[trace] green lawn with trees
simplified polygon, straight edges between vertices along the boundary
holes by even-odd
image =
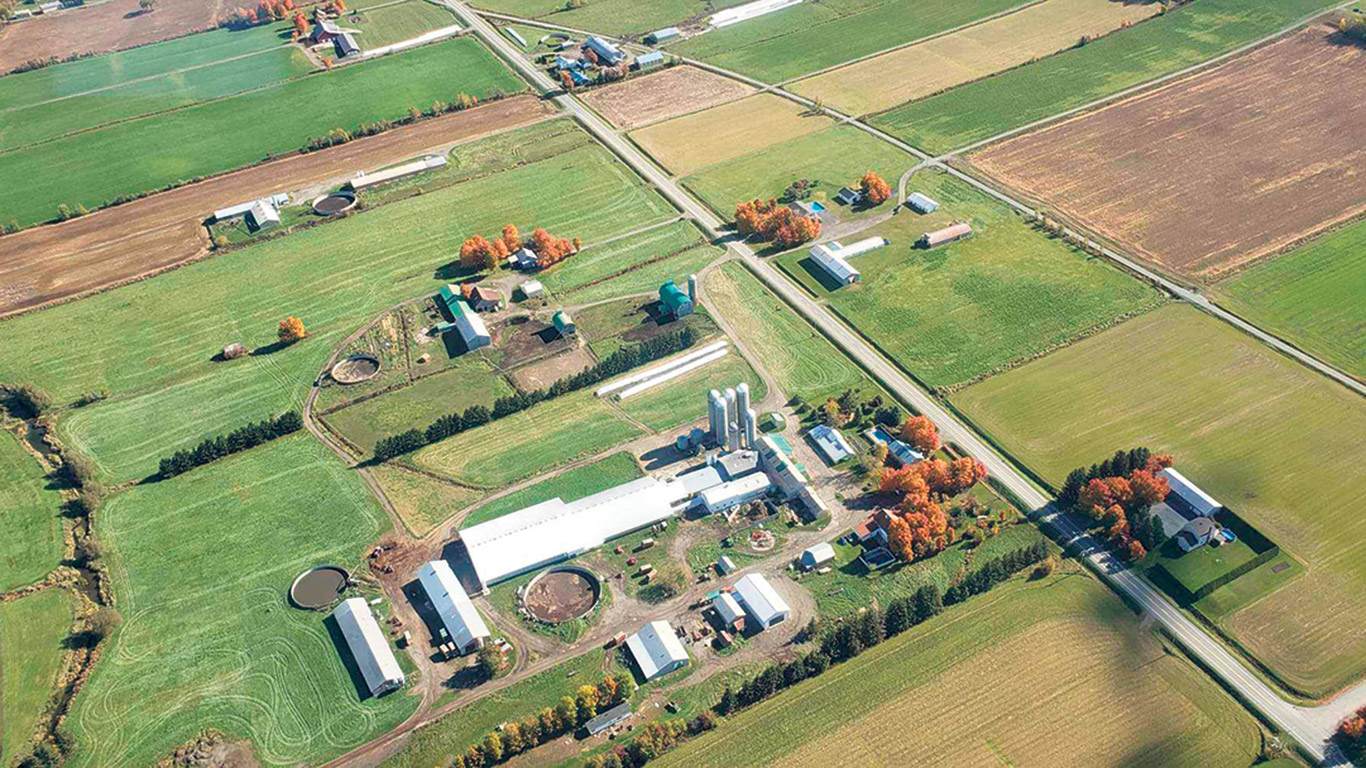
[[[56,567],[64,554],[64,537],[62,523],[62,496],[50,486],[53,482],[36,459],[25,450],[15,435],[0,433],[0,592],[5,592],[39,580]]]
[[[265,764],[321,763],[390,730],[415,710],[418,698],[403,690],[375,699],[356,685],[325,613],[296,609],[288,601],[287,592],[296,575],[321,562],[359,569],[366,546],[391,528],[389,520],[357,476],[312,437],[302,435],[278,440],[170,480],[134,487],[111,497],[96,521],[96,532],[109,548],[108,562],[122,620],[66,723],[76,741],[68,766],[152,765],[208,726],[222,730],[234,739],[250,739],[254,755]]]
[[[1173,7],[1164,14],[1067,51],[885,112],[870,121],[873,125],[929,153],[945,153],[1105,97],[1135,85],[1192,66],[1273,33],[1335,3],[1324,0],[1201,0]]]
[[[32,737],[37,733],[39,721],[55,692],[65,653],[64,642],[70,634],[72,626],[72,597],[60,588],[49,588],[17,600],[0,603],[0,721],[0,751],[5,757],[6,765],[15,764],[18,758],[28,752]]]
[[[0,154],[0,176],[32,180],[21,189],[12,185],[0,191],[0,219],[26,225],[59,216],[59,206],[94,208],[120,197],[150,192],[194,178],[223,172],[302,148],[312,138],[321,137],[337,127],[353,133],[363,124],[403,118],[411,108],[429,109],[436,100],[452,102],[460,92],[484,98],[523,90],[525,86],[474,38],[461,38],[279,83],[272,86]]]

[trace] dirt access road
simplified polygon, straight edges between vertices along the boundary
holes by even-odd
[[[282,159],[166,192],[60,224],[36,227],[0,239],[0,317],[145,278],[208,255],[208,240],[202,222],[215,208],[330,181],[338,182],[360,171],[384,167],[420,154],[544,119],[554,114],[554,108],[534,96],[517,96],[465,111],[427,120],[326,150]]]

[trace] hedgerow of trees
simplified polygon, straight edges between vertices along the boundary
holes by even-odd
[[[172,456],[161,459],[158,476],[162,478],[170,478],[216,460],[298,431],[303,425],[301,417],[297,411],[290,411],[280,415],[241,427],[228,434],[206,439],[193,449],[177,451]]]
[[[1087,469],[1077,468],[1069,474],[1058,496],[1058,505],[1087,516],[1102,528],[1109,545],[1118,553],[1131,561],[1138,561],[1166,539],[1161,520],[1149,512],[1151,506],[1166,499],[1170,487],[1160,471],[1173,463],[1170,456],[1154,455],[1146,448],[1140,447],[1126,451],[1120,450],[1112,457]]]
[[[799,215],[775,199],[763,200],[757,199],[737,204],[735,216],[737,232],[745,238],[754,237],[763,241],[771,241],[784,248],[791,248],[819,237],[821,232],[821,223],[818,218]]]
[[[379,440],[373,450],[376,461],[385,461],[462,432],[527,409],[543,401],[588,387],[641,365],[691,347],[696,341],[696,332],[689,327],[675,333],[663,335],[634,346],[621,348],[599,363],[576,374],[559,380],[545,390],[538,389],[505,396],[495,401],[492,409],[479,405],[471,406],[462,412],[448,414],[437,419],[424,430],[413,429]]]
[[[295,7],[293,0],[261,0],[256,7],[239,7],[230,12],[219,22],[219,26],[230,29],[243,29],[284,20]]]

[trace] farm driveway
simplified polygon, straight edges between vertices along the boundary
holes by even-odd
[[[445,147],[546,118],[555,112],[547,103],[530,96],[519,96],[451,115],[424,121],[328,150],[286,158],[149,197],[60,224],[33,228],[0,239],[0,316],[145,278],[209,254],[202,220],[216,208],[270,194],[349,177],[357,171],[385,166],[427,151]]]

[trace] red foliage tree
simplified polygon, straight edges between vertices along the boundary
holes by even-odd
[[[949,466],[950,482],[950,492],[954,495],[967,490],[977,483],[985,480],[987,476],[987,467],[980,461],[971,457],[963,457],[953,461]]]
[[[1146,556],[1147,552],[1142,543],[1135,539],[1129,539],[1127,550],[1128,559],[1132,562],[1136,562],[1141,560]]]
[[[460,250],[460,262],[463,268],[474,270],[482,270],[491,268],[496,265],[496,257],[491,244],[482,236],[476,234],[463,243]]]
[[[300,13],[294,14],[293,22],[295,31],[300,38],[305,37],[310,33],[310,25],[306,18]]]
[[[1149,457],[1144,469],[1155,474],[1160,473],[1163,469],[1171,467],[1173,463],[1173,458],[1169,455],[1154,455]]]
[[[901,429],[901,438],[913,448],[926,456],[932,453],[940,447],[940,439],[937,428],[929,418],[924,416],[912,416],[906,420]]]
[[[1169,485],[1165,477],[1158,475],[1146,470],[1134,470],[1129,477],[1129,481],[1132,491],[1132,503],[1139,507],[1148,507],[1164,500],[1169,492]]]
[[[862,178],[860,184],[860,188],[864,198],[871,205],[876,206],[886,201],[891,195],[890,185],[872,170],[868,170]]]
[[[887,531],[889,548],[893,555],[903,562],[910,562],[915,559],[913,537],[909,525],[900,517],[894,515],[890,517]]]
[[[1110,487],[1103,479],[1095,478],[1087,483],[1078,494],[1077,508],[1088,512],[1094,508],[1106,509],[1114,503]]]
[[[514,252],[522,248],[522,242],[520,234],[517,228],[514,224],[509,223],[503,227],[501,234],[503,241],[510,252]]]

